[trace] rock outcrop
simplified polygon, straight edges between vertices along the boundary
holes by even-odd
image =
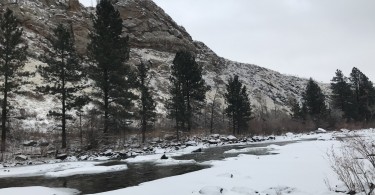
[[[158,103],[157,108],[158,112],[162,114],[165,112],[164,103],[168,97],[167,88],[169,84],[168,80],[170,73],[170,69],[176,50],[190,50],[196,53],[198,63],[203,66],[204,80],[213,89],[207,94],[208,102],[212,101],[214,94],[218,91],[220,104],[224,103],[222,96],[225,90],[225,83],[230,76],[237,74],[249,90],[253,106],[266,105],[270,108],[289,111],[288,101],[290,97],[300,99],[308,79],[284,75],[274,71],[251,64],[239,63],[222,58],[218,56],[202,42],[194,41],[187,31],[178,24],[151,0],[113,0],[114,5],[119,11],[123,20],[124,36],[129,35],[131,50],[129,64],[137,64],[142,60],[151,61],[153,78],[151,82],[154,88],[154,94]],[[37,57],[50,47],[51,30],[60,23],[66,24],[75,35],[76,46],[80,54],[84,55],[89,41],[88,35],[92,26],[91,16],[96,11],[92,8],[86,8],[79,4],[78,0],[21,0],[16,1],[9,0],[0,2],[0,10],[1,14],[7,6],[13,10],[21,22],[25,30],[25,37],[29,44],[29,54],[30,60],[28,69],[35,70],[35,66],[40,64]],[[328,91],[327,85],[321,84],[323,90]],[[28,107],[30,103],[19,106]],[[32,103],[38,105],[37,99]],[[40,121],[46,120],[38,116]],[[46,110],[51,108],[47,106]]]

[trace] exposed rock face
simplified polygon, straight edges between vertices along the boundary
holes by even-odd
[[[161,114],[165,111],[164,103],[168,96],[167,88],[169,84],[170,69],[176,50],[190,50],[196,53],[198,63],[203,66],[204,79],[209,86],[213,89],[207,93],[208,103],[212,100],[216,91],[218,91],[220,104],[225,104],[221,96],[225,90],[225,83],[230,76],[237,74],[249,90],[253,105],[265,104],[270,108],[275,109],[288,110],[288,98],[293,97],[299,100],[307,82],[307,79],[284,75],[274,71],[251,64],[245,64],[227,60],[218,56],[202,42],[193,41],[190,35],[159,7],[151,0],[113,0],[114,5],[119,11],[123,20],[124,35],[128,35],[130,39],[131,50],[129,63],[134,65],[139,63],[141,59],[151,61],[153,78],[151,82],[154,88],[154,96],[158,102],[157,109]],[[88,35],[92,27],[91,14],[96,11],[92,8],[86,8],[79,4],[78,0],[18,0],[18,3],[0,2],[0,10],[1,14],[7,6],[12,9],[20,20],[25,30],[25,37],[29,44],[29,54],[30,58],[29,69],[34,70],[36,65],[41,64],[36,58],[49,47],[49,40],[52,35],[52,29],[60,23],[66,24],[75,35],[76,47],[81,54],[85,54],[87,45],[89,41]],[[323,90],[328,91],[328,86],[322,84]],[[27,108],[29,104],[19,105]],[[39,121],[45,120],[38,116]],[[39,104],[35,100],[34,104]]]
[[[69,0],[68,3],[68,9],[69,11],[73,11],[76,12],[81,11],[81,6],[79,2],[79,0]]]

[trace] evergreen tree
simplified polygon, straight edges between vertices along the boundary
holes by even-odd
[[[369,80],[367,76],[363,74],[360,70],[355,67],[351,71],[350,78],[349,78],[351,82],[350,84],[354,94],[354,102],[355,108],[353,112],[357,114],[355,118],[359,121],[367,121],[372,118],[372,113],[371,109],[375,104],[375,90],[373,86],[373,83]]]
[[[343,74],[341,70],[336,70],[335,77],[331,80],[331,84],[332,96],[331,94],[333,108],[335,108],[341,110],[344,114],[344,118],[348,119],[352,118],[353,114],[353,95],[348,82],[347,84],[347,79]]]
[[[170,116],[176,120],[176,129],[181,129],[179,128],[185,129],[185,123],[187,126],[187,130],[190,131],[192,126],[192,118],[195,110],[193,110],[193,104],[197,105],[205,101],[205,93],[210,89],[206,86],[202,76],[202,68],[196,63],[194,55],[190,52],[186,51],[178,51],[173,61],[172,71],[170,81],[172,85],[170,89],[171,99],[170,99],[167,107],[170,112]]]
[[[303,112],[301,107],[299,103],[296,99],[292,99],[291,102],[291,114],[290,114],[293,119],[301,119],[305,118],[303,116]]]
[[[233,77],[229,78],[228,83],[226,86],[227,91],[224,96],[228,107],[224,110],[226,114],[230,120],[232,125],[233,134],[240,133],[249,126],[247,124],[251,117],[252,112],[250,102],[247,91],[246,86],[242,86],[242,84],[239,80],[238,74]]]
[[[138,70],[138,78],[140,94],[139,104],[141,108],[139,112],[140,117],[141,121],[142,139],[142,143],[146,142],[145,141],[145,136],[147,129],[155,120],[156,114],[155,109],[156,105],[155,102],[152,97],[150,90],[149,84],[150,80],[149,73],[149,67],[147,67],[145,63],[141,62],[141,64],[137,66]]]
[[[303,94],[303,102],[306,107],[307,112],[314,120],[321,119],[325,116],[327,109],[325,102],[325,97],[321,89],[315,81],[310,78],[307,84],[305,92]]]
[[[6,123],[8,118],[9,104],[9,97],[10,93],[16,92],[18,88],[22,82],[22,78],[28,74],[26,72],[22,72],[22,68],[23,68],[27,59],[26,55],[27,45],[25,41],[22,38],[23,29],[20,26],[19,22],[10,9],[7,9],[4,14],[0,16],[0,74],[2,81],[1,89],[3,93],[2,108],[2,122],[1,129],[2,127],[1,146],[1,153],[5,152],[6,144],[6,136],[7,130]]]
[[[186,111],[183,93],[182,92],[182,85],[175,77],[171,76],[170,78],[171,86],[169,89],[169,92],[171,97],[167,102],[166,107],[168,111],[168,117],[174,119],[175,119],[176,125],[176,132],[177,140],[179,140],[179,131],[185,129],[185,115]]]
[[[104,112],[104,126],[103,131],[107,134],[111,118],[113,123],[121,125],[125,124],[124,120],[131,117],[132,113],[128,111],[132,105],[132,101],[137,97],[129,90],[135,87],[135,76],[130,69],[131,68],[124,63],[129,59],[129,53],[128,36],[124,37],[122,34],[122,19],[120,18],[120,14],[113,6],[109,0],[101,0],[96,7],[96,15],[93,19],[93,30],[90,34],[91,41],[88,47],[89,56],[94,62],[90,68],[89,76],[95,81],[94,86],[99,92],[92,94],[101,99],[96,102],[101,107]]]
[[[47,64],[46,66],[39,66],[38,71],[44,80],[44,81],[50,84],[38,88],[42,93],[55,95],[61,102],[61,112],[49,111],[51,116],[61,119],[62,141],[62,148],[66,148],[66,119],[72,117],[65,113],[75,107],[76,99],[75,93],[83,87],[78,84],[81,80],[83,76],[82,73],[82,68],[79,62],[79,58],[74,46],[73,36],[69,33],[71,32],[60,23],[53,31],[54,39],[51,40],[52,44],[52,48],[41,57],[41,60]]]

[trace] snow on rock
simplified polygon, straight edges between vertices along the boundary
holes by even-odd
[[[219,139],[220,135],[218,134],[213,134],[209,136],[213,138],[215,139]]]
[[[235,136],[231,135],[227,136],[227,139],[230,141],[237,141],[237,138]]]
[[[184,144],[187,146],[197,146],[197,143],[194,141],[188,141]]]
[[[327,131],[326,130],[322,128],[318,128],[316,131],[316,133],[326,133]]]
[[[161,166],[169,166],[173,165],[190,164],[194,164],[197,162],[194,160],[176,160],[172,158],[167,158],[169,159],[160,159],[156,161],[155,160],[156,165]]]
[[[233,149],[223,152],[226,153],[248,153],[253,152],[262,153],[266,153],[271,150],[270,148],[266,147],[250,147],[246,148],[238,149]]]
[[[22,187],[6,188],[0,189],[0,194],[5,195],[23,195],[27,194],[34,195],[72,195],[79,194],[81,193],[77,190],[68,188],[52,188],[35,186],[33,187]]]
[[[290,137],[294,136],[294,134],[290,132],[289,132],[285,134],[285,136]]]
[[[17,155],[15,158],[15,160],[21,161],[25,161],[29,159],[28,158],[26,155]]]
[[[203,187],[200,191],[199,189],[199,194],[210,195],[217,195],[226,194],[227,192],[227,190],[221,187],[215,186],[205,186],[207,187]]]
[[[52,172],[47,172],[45,175],[45,176],[50,177],[65,177],[75,175],[90,174],[94,174],[107,172],[111,172],[120,171],[128,169],[127,165],[116,165],[112,166],[100,166],[82,167],[73,169],[69,169],[60,171]]]
[[[37,144],[37,142],[33,140],[31,140],[23,142],[23,146],[36,146]]]
[[[105,156],[101,156],[94,158],[94,160],[99,161],[105,161],[110,160],[110,158]]]
[[[218,139],[211,139],[207,141],[209,142],[207,143],[212,144],[217,144],[221,141]]]

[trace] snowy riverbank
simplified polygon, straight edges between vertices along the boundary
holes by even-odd
[[[176,176],[161,179],[144,183],[138,186],[130,187],[118,190],[100,193],[104,195],[130,194],[134,195],[157,194],[163,195],[170,194],[210,194],[245,195],[266,194],[270,195],[287,194],[301,195],[306,194],[339,194],[329,190],[327,182],[332,186],[342,186],[331,169],[326,156],[327,150],[340,147],[340,142],[335,138],[355,135],[351,132],[332,132],[317,134],[289,134],[282,136],[276,136],[274,140],[265,141],[273,145],[256,149],[271,151],[272,155],[246,155],[241,153],[253,150],[251,146],[236,150],[229,150],[225,153],[238,153],[239,156],[219,161],[209,161],[204,163],[212,166],[211,168]],[[116,166],[111,166],[104,168],[96,165],[100,162],[68,162],[63,163],[33,166],[6,168],[0,169],[0,177],[9,177],[39,175],[57,177],[62,177],[77,174],[91,174],[110,171],[126,170],[126,165],[120,167]],[[190,160],[180,160],[169,159],[164,161],[159,158],[166,151],[160,150],[152,155],[147,155],[125,160],[126,163],[132,163],[151,162],[162,165],[172,165],[197,162]],[[42,189],[47,193],[39,192],[37,187],[27,187],[23,188],[8,188],[0,189],[0,194],[5,194],[12,192],[33,191],[43,195],[56,190],[53,194],[77,194],[73,191],[61,191],[61,189]],[[182,150],[166,154],[170,157],[186,154],[196,149],[210,146],[197,144],[197,146],[188,147]],[[356,131],[356,135],[375,136],[375,129]],[[294,140],[308,140],[280,146],[276,142],[289,141]]]

